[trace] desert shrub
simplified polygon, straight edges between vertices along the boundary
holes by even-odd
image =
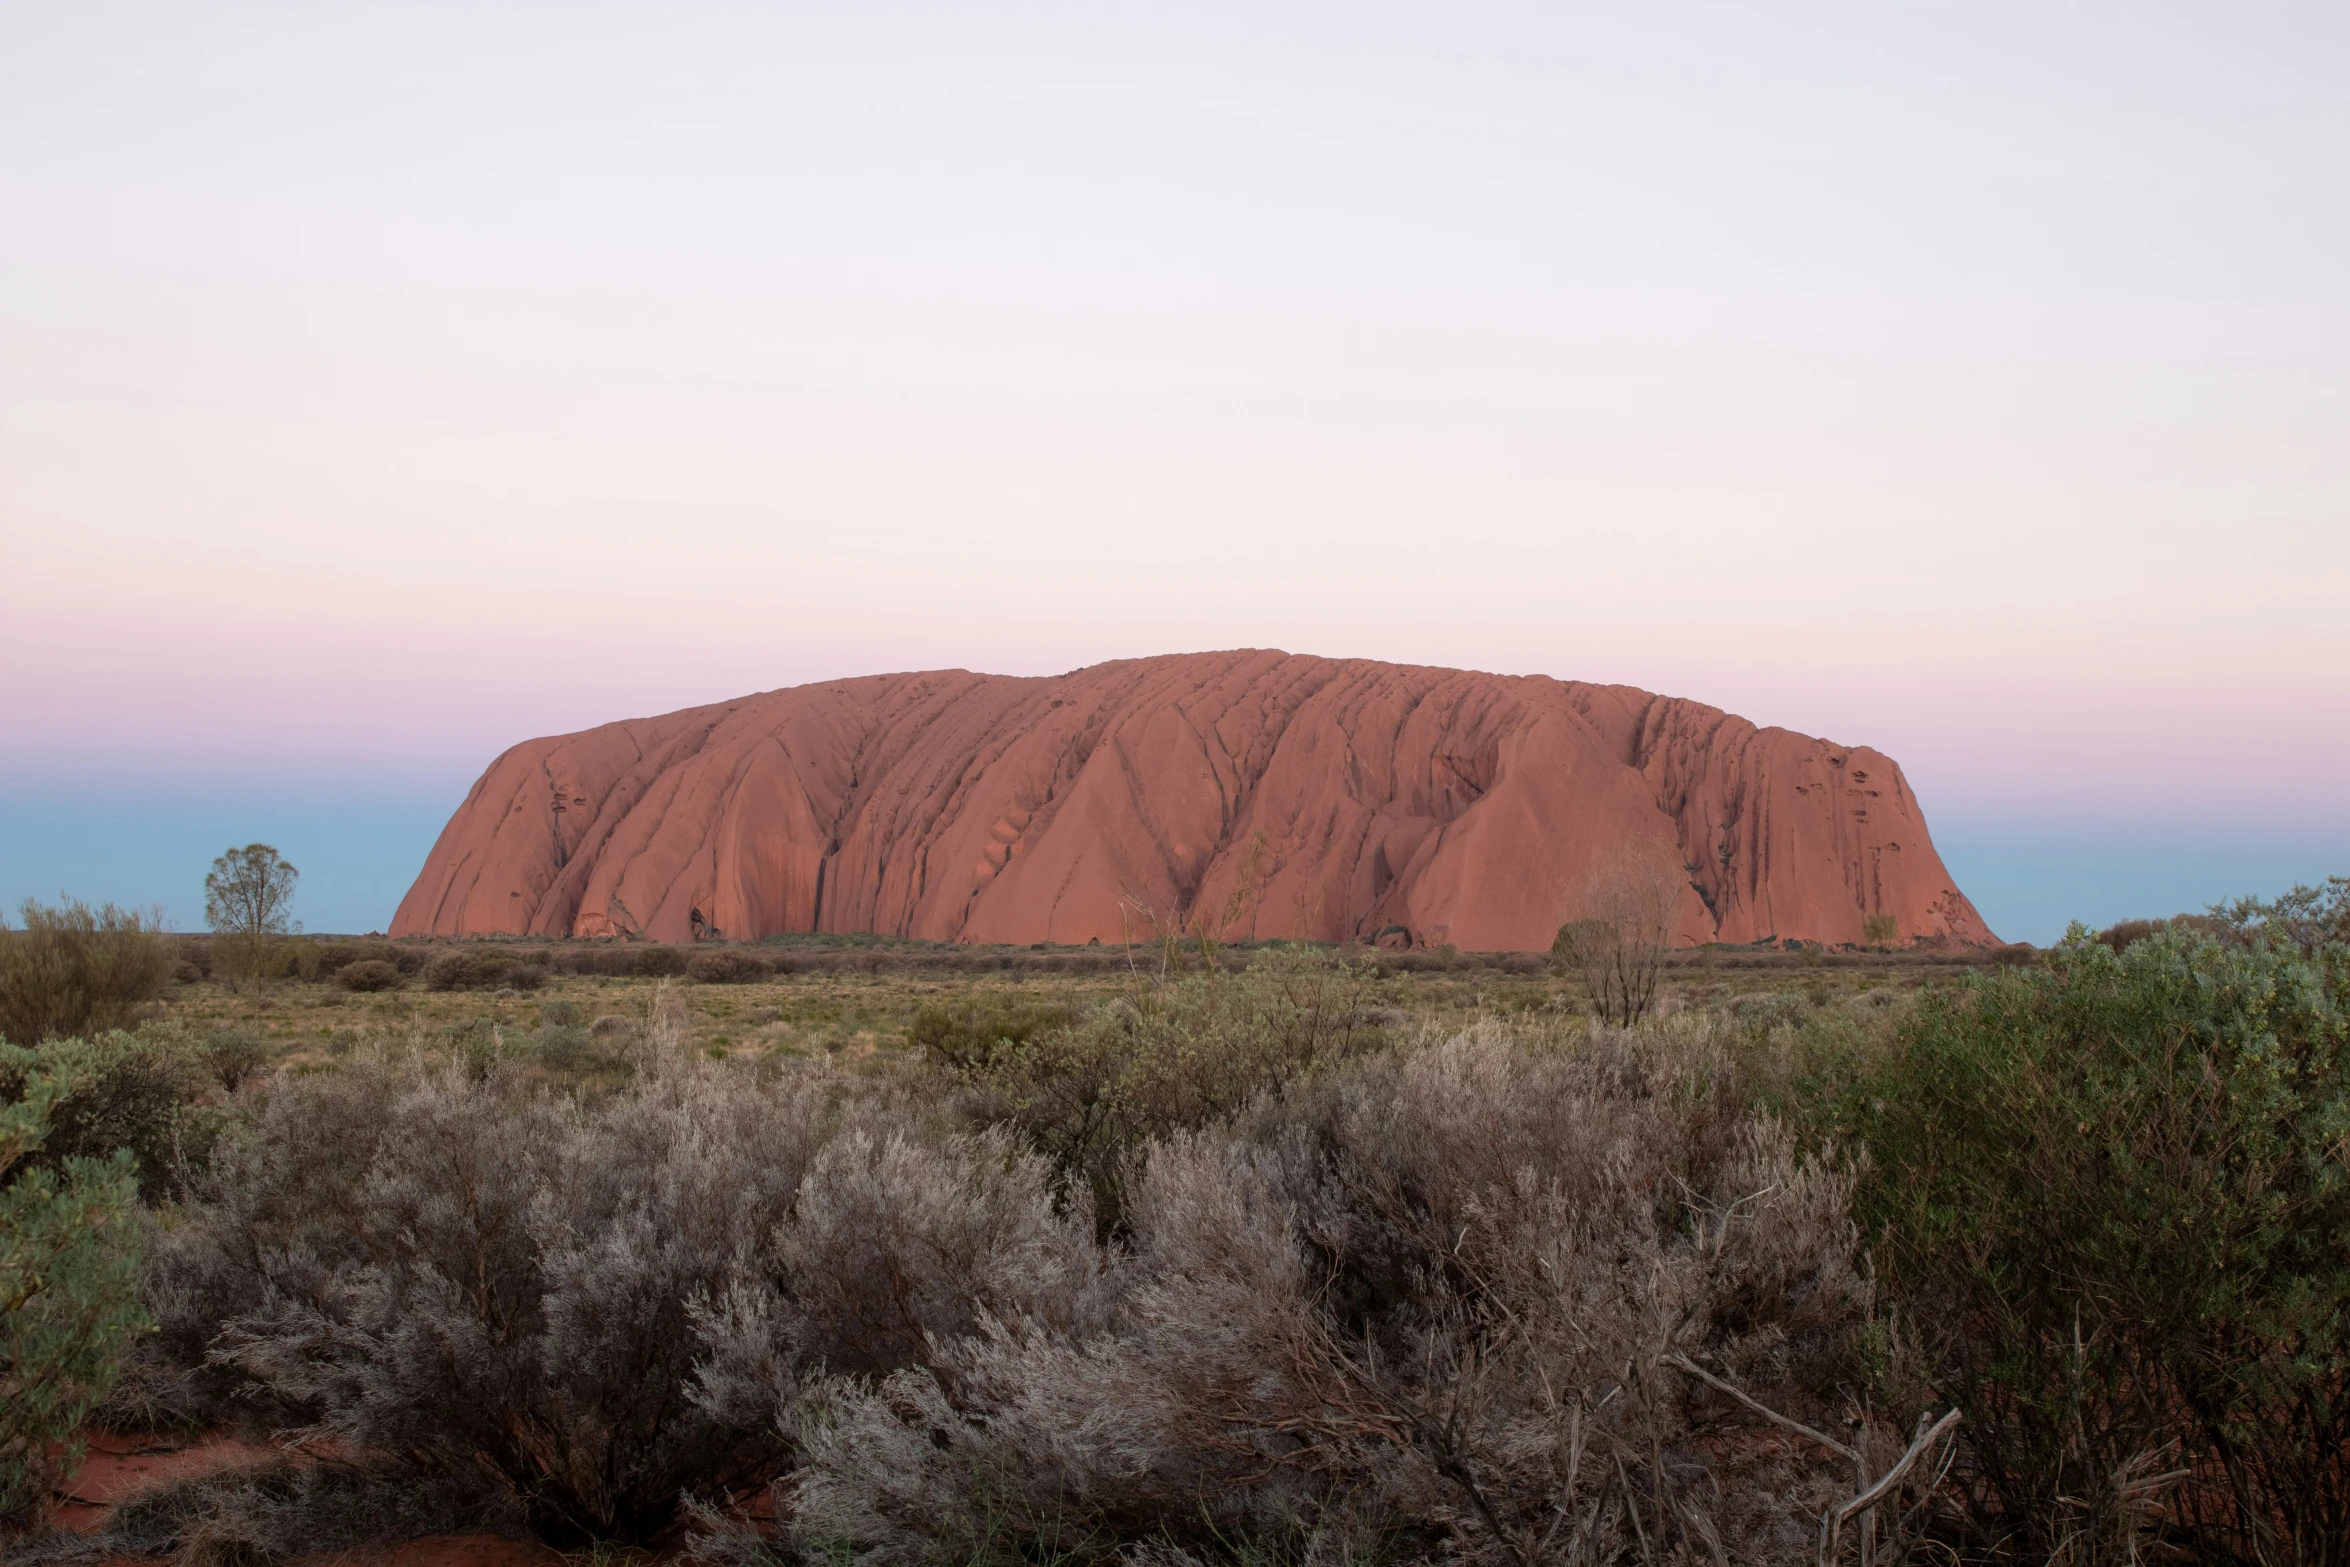
[[[50,1038],[87,1035],[132,1026],[172,978],[177,959],[160,934],[158,919],[108,904],[96,909],[70,898],[51,908],[28,898],[21,907],[22,930],[10,930],[0,918],[0,1038],[28,1046]]]
[[[425,954],[416,948],[381,940],[311,941],[319,972],[337,977],[345,969],[357,963],[384,963],[401,972],[413,972],[423,966]]]
[[[2340,949],[2306,956],[2294,940],[2217,943],[2174,930],[2114,949],[2077,929],[2042,969],[1993,972],[1957,993],[1927,997],[1900,1048],[1852,1097],[1851,1126],[1867,1138],[1877,1164],[1860,1210],[1942,1385],[1968,1411],[1970,1510],[1982,1539],[2029,1559],[2134,1560],[2159,1536],[2203,1559],[2342,1562],[2350,1550],[2350,1186],[2340,1162],[2350,1094],[2350,967]]]
[[[719,1497],[772,1476],[789,1449],[778,1416],[825,1368],[886,1375],[994,1318],[1083,1327],[1099,1304],[1104,1263],[1085,1214],[1055,1208],[1048,1166],[1000,1131],[939,1139],[872,1109],[851,1085],[819,1070],[767,1078],[655,1057],[631,1085],[588,1104],[528,1093],[495,1069],[482,1077],[356,1063],[332,1074],[274,1079],[247,1132],[221,1144],[156,1242],[146,1287],[160,1322],[149,1395],[190,1420],[240,1406],[347,1443],[415,1477],[491,1476],[547,1538],[648,1540],[670,1525],[682,1495]]]
[[[150,1027],[136,1034],[118,1031],[92,1038],[55,1041],[29,1051],[0,1044],[0,1101],[22,1098],[42,1072],[61,1071],[65,1086],[47,1106],[42,1144],[21,1154],[25,1167],[62,1173],[68,1161],[104,1159],[121,1149],[128,1154],[141,1189],[151,1196],[161,1192],[172,1174],[175,1142],[193,1085],[191,1052],[184,1036]]]
[[[1378,1039],[1366,1020],[1367,973],[1311,950],[1262,952],[1244,973],[1192,975],[1117,998],[1067,1025],[997,1046],[970,1075],[984,1089],[977,1112],[1011,1126],[1056,1165],[1069,1189],[1081,1191],[1107,1231],[1122,1216],[1122,1194],[1137,1151],[1151,1138],[1201,1126],[1244,1106],[1261,1093],[1278,1094]]]
[[[423,967],[425,988],[436,991],[495,989],[511,985],[519,967],[510,954],[494,949],[459,949],[436,956]]]
[[[995,1130],[930,1146],[899,1130],[852,1128],[817,1154],[797,1192],[794,1211],[775,1230],[763,1267],[749,1271],[697,1317],[708,1355],[699,1370],[696,1397],[709,1409],[746,1424],[769,1423],[823,1397],[825,1387],[933,1363],[962,1339],[1009,1321],[1079,1337],[1102,1328],[1109,1306],[1109,1257],[1095,1244],[1086,1214],[1056,1209],[1048,1167]]]
[[[145,1326],[138,1304],[134,1166],[127,1151],[102,1159],[48,1150],[57,1108],[88,1090],[89,1055],[68,1039],[32,1051],[0,1044],[0,1066],[10,1078],[0,1093],[0,1266],[0,1528],[21,1521],[41,1505],[56,1461],[51,1449],[65,1443],[63,1468],[78,1461],[70,1442],[86,1416],[107,1396],[130,1344]]]
[[[540,1020],[543,1026],[566,1027],[576,1025],[579,1021],[579,1009],[576,1003],[563,999],[541,1003],[539,1009]]]
[[[908,1042],[932,1060],[957,1071],[969,1072],[987,1066],[1005,1045],[1024,1045],[1041,1033],[1066,1026],[1072,1021],[1072,1010],[1065,1004],[1044,1003],[1018,997],[979,995],[948,1002],[927,1002],[918,1008],[909,1025]]]
[[[589,1028],[590,1036],[601,1046],[609,1048],[624,1046],[638,1037],[642,1029],[637,1020],[624,1015],[607,1014],[596,1017]]]
[[[2275,900],[2244,898],[2216,907],[2207,916],[2180,916],[2173,923],[2208,935],[2283,947],[2309,957],[2329,948],[2350,948],[2350,877],[2334,876],[2318,887],[2299,885]]]
[[[1801,1024],[1813,1016],[1814,1008],[1807,995],[1797,991],[1773,991],[1732,996],[1723,1008],[1730,1018],[1750,1029],[1766,1033],[1779,1026]]]
[[[806,1461],[787,1489],[798,1546],[878,1562],[1043,1560],[1143,1545],[1168,1560],[1299,1555],[1397,1561],[1813,1560],[1821,1508],[1850,1489],[1850,1455],[1782,1438],[1698,1371],[1814,1426],[1841,1425],[1822,1390],[1860,1380],[1849,1350],[1870,1303],[1846,1209],[1849,1181],[1830,1157],[1800,1158],[1784,1134],[1720,1101],[1707,1062],[1654,1059],[1622,1046],[1575,1056],[1518,1046],[1491,1027],[1431,1048],[1360,1060],[1223,1128],[1154,1141],[1130,1194],[1130,1239],[1113,1263],[1100,1329],[995,1316],[928,1365],[869,1381],[829,1382],[800,1428]],[[1903,1439],[1876,1423],[1865,1429],[1878,1473]]]
[[[2168,921],[2133,919],[2118,922],[2097,934],[2094,939],[2114,951],[2119,952],[2140,941],[2148,939],[2168,928]]]
[[[656,945],[637,950],[633,955],[630,972],[638,977],[655,978],[676,977],[686,973],[686,955],[676,947]]]
[[[604,1064],[604,1058],[599,1055],[588,1030],[575,1024],[544,1024],[532,1038],[532,1051],[543,1064],[556,1071],[573,1072]]]
[[[224,1091],[233,1095],[244,1080],[263,1068],[272,1059],[273,1051],[263,1038],[248,1030],[225,1029],[207,1032],[193,1042],[191,1053],[197,1065],[220,1084]]]
[[[752,983],[768,979],[772,972],[764,962],[750,955],[726,949],[694,953],[685,962],[684,973],[700,983],[731,984]]]
[[[358,1062],[329,1073],[282,1080],[189,1171],[186,1201],[150,1219],[141,1295],[158,1331],[140,1348],[116,1401],[140,1428],[169,1425],[193,1428],[255,1417],[279,1427],[297,1427],[316,1417],[317,1409],[293,1405],[209,1356],[225,1323],[261,1308],[274,1291],[316,1299],[337,1271],[362,1265],[364,1238],[356,1221],[361,1191],[387,1127],[386,1106],[399,1094],[402,1077],[378,1064]]]
[[[1596,863],[1582,889],[1581,903],[1587,913],[1560,927],[1551,946],[1552,955],[1582,979],[1594,1009],[1603,1023],[1628,1027],[1641,1021],[1653,1006],[1669,940],[1674,905],[1683,888],[1682,876],[1666,860],[1626,847]],[[1455,956],[1449,946],[1441,950],[1448,963]]]
[[[524,992],[532,992],[543,988],[549,977],[549,969],[541,963],[517,962],[504,973],[500,988]]]
[[[634,976],[637,958],[642,950],[628,944],[614,943],[567,947],[552,955],[553,962],[564,971],[575,974],[618,978]]]
[[[702,1077],[673,1077],[589,1115],[556,1100],[505,1095],[496,1082],[451,1075],[381,1082],[376,1109],[386,1128],[363,1163],[351,1160],[320,1193],[267,1190],[232,1197],[289,1207],[326,1232],[263,1261],[276,1288],[225,1325],[220,1351],[289,1407],[309,1411],[318,1429],[431,1474],[493,1474],[525,1502],[536,1526],[550,1537],[646,1539],[666,1525],[682,1492],[742,1485],[774,1460],[772,1425],[714,1422],[688,1395],[703,1346],[691,1323],[695,1302],[716,1296],[784,1211],[826,1123],[823,1097],[763,1099]],[[283,1115],[302,1118],[306,1088],[289,1084]]]
[[[401,988],[403,977],[398,967],[389,961],[366,959],[344,965],[336,971],[336,981],[344,990],[361,993],[377,993]]]
[[[1087,1219],[1055,1212],[1046,1165],[996,1132],[934,1145],[860,1124],[841,1084],[818,1072],[762,1081],[656,1061],[632,1086],[589,1106],[523,1093],[494,1069],[481,1079],[357,1066],[324,1077],[277,1079],[251,1133],[217,1152],[149,1277],[176,1363],[231,1368],[280,1416],[427,1475],[493,1474],[550,1539],[648,1539],[669,1525],[682,1494],[715,1496],[766,1478],[785,1452],[777,1410],[818,1364],[886,1372],[925,1352],[927,1335],[969,1332],[987,1312],[1067,1322],[1099,1265]]]

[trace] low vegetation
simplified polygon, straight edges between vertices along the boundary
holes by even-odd
[[[2180,1539],[2205,1560],[2350,1562],[2350,994],[2341,947],[2321,955],[2275,939],[2221,941],[2175,927],[2120,946],[2081,941],[2056,950],[2045,969],[2004,971],[1960,994],[1931,996],[1902,1040],[1856,1087],[1844,1125],[1874,1156],[1860,1211],[1887,1281],[1903,1298],[1931,1374],[1971,1415],[1964,1488],[1975,1536],[2031,1560],[2084,1555],[2118,1560],[2152,1539]]]
[[[79,1041],[56,1041],[31,1050],[0,1043],[0,1238],[0,1529],[36,1516],[55,1477],[79,1461],[73,1443],[85,1420],[111,1392],[129,1347],[142,1328],[133,1157],[126,1149],[98,1158],[76,1147],[97,1140],[85,1113],[80,1140],[59,1126],[62,1110],[79,1100],[86,1113],[105,1069]]]
[[[164,1490],[118,1512],[99,1550],[261,1562],[462,1527],[519,1530],[566,1548],[657,1547],[716,1562],[1903,1562],[2343,1561],[2350,1534],[2350,882],[1971,967],[1890,954],[1637,954],[1585,985],[1577,963],[1271,947],[977,952],[831,940],[746,948],[300,942],[270,980],[221,989],[197,946],[141,930],[179,981],[121,1029],[0,1052],[10,1276],[51,1292],[7,1319],[0,1481],[21,1524],[37,1524],[54,1446],[94,1419],[132,1430],[241,1428],[286,1450],[280,1463]]]
[[[153,916],[105,905],[95,910],[73,899],[51,908],[29,899],[21,907],[21,928],[12,931],[0,916],[0,1038],[23,1043],[129,1027],[147,1014],[170,980],[174,963]]]

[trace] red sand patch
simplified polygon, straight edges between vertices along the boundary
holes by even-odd
[[[265,1466],[280,1457],[276,1449],[243,1441],[228,1433],[209,1433],[192,1439],[100,1432],[89,1435],[85,1463],[62,1484],[55,1522],[62,1531],[79,1534],[100,1533],[114,1505],[166,1484],[236,1469]]]
[[[115,1505],[165,1485],[199,1477],[270,1465],[289,1455],[282,1450],[217,1431],[191,1439],[99,1432],[88,1435],[85,1463],[62,1485],[55,1522],[65,1532],[92,1536],[103,1531]],[[402,1543],[321,1553],[302,1559],[303,1567],[557,1567],[568,1559],[548,1546],[491,1535],[440,1535]]]

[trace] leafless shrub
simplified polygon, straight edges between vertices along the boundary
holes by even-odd
[[[1553,944],[1553,953],[1582,978],[1601,1022],[1625,1028],[1638,1023],[1652,1007],[1671,931],[1671,916],[1682,884],[1680,874],[1664,859],[1626,847],[1607,854],[1595,865],[1581,891],[1579,915],[1561,927]]]

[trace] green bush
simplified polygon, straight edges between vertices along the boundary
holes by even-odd
[[[11,931],[0,918],[0,1038],[23,1044],[131,1026],[172,979],[178,961],[160,934],[157,919],[108,904],[96,909],[70,898],[51,908],[29,898],[21,905],[22,930]]]
[[[1847,1131],[1865,1139],[1875,1163],[1856,1208],[1944,1391],[1964,1407],[1973,1464],[1968,1503],[1982,1541],[2031,1560],[2127,1560],[2156,1534],[2206,1560],[2350,1561],[2350,1014],[2350,952],[2263,938],[2255,922],[2239,941],[2215,942],[2174,928],[2114,949],[2077,928],[2040,968],[1996,971],[1924,1002],[1898,1048],[1849,1097]]]
[[[87,1057],[73,1040],[34,1051],[0,1044],[0,1069],[11,1080],[0,1104],[0,1269],[0,1526],[20,1522],[40,1507],[54,1469],[79,1463],[72,1437],[112,1388],[133,1339],[148,1326],[138,1301],[139,1270],[133,1161],[126,1151],[102,1160],[72,1155],[54,1163],[33,1162],[50,1140],[56,1108],[87,1090]]]
[[[193,1046],[193,1057],[203,1070],[219,1082],[225,1091],[233,1095],[246,1078],[261,1070],[273,1054],[265,1040],[250,1030],[213,1030],[198,1039]]]
[[[927,1002],[917,1009],[909,1027],[908,1042],[937,1063],[965,1073],[985,1066],[1005,1047],[1024,1044],[1045,1031],[1065,1027],[1073,1020],[1070,1007],[1013,997],[981,995],[954,1002]]]
[[[2216,907],[2206,916],[2181,916],[2172,923],[2242,940],[2256,939],[2310,956],[2328,948],[2350,947],[2350,877],[2334,876],[2318,887],[2300,886],[2272,902],[2249,897]]]
[[[576,1071],[589,1066],[602,1064],[602,1058],[594,1051],[588,1030],[575,1024],[549,1024],[538,1031],[533,1041],[533,1051],[542,1064],[556,1071]]]
[[[1024,1040],[998,1044],[968,1071],[986,1090],[982,1112],[1015,1128],[1053,1162],[1065,1184],[1085,1191],[1105,1233],[1123,1221],[1124,1195],[1138,1150],[1150,1139],[1198,1128],[1241,1109],[1262,1094],[1275,1095],[1372,1043],[1379,1034],[1365,1016],[1369,972],[1309,950],[1260,952],[1244,972],[1184,977],[1098,1007],[1065,1027],[1043,1030]]]
[[[20,1155],[28,1169],[45,1169],[61,1174],[69,1161],[107,1158],[117,1150],[127,1151],[142,1189],[151,1196],[163,1191],[175,1165],[175,1145],[193,1087],[193,1051],[182,1035],[164,1030],[52,1041],[28,1051],[0,1045],[0,1102],[27,1098],[34,1080],[43,1073],[62,1072],[64,1086],[47,1106],[42,1144]]]

